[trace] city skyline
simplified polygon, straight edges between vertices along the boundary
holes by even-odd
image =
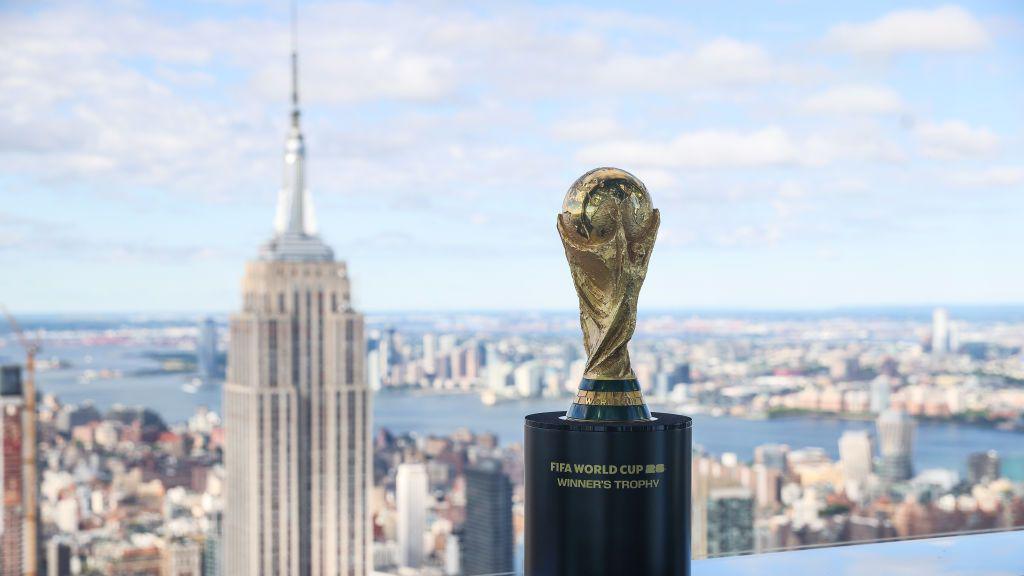
[[[915,319],[761,319],[755,320],[655,317],[639,322],[658,337],[637,340],[631,357],[646,397],[655,405],[694,416],[693,557],[1018,527],[1024,522],[1024,457],[1019,434],[1024,430],[1023,319],[960,320],[955,314]],[[101,572],[171,563],[193,573],[216,574],[240,530],[220,524],[218,511],[245,490],[237,481],[238,372],[257,372],[251,356],[238,351],[257,348],[241,333],[237,316],[253,319],[242,328],[274,323],[273,316],[237,314],[231,333],[218,328],[219,351],[229,351],[232,366],[222,399],[217,388],[184,393],[202,370],[205,325],[188,319],[175,324],[49,325],[35,335],[46,354],[40,356],[41,514],[48,558],[63,551],[71,562]],[[402,566],[422,557],[423,574],[503,573],[483,554],[515,545],[515,558],[522,558],[523,506],[522,413],[564,409],[576,388],[584,363],[571,316],[411,317],[393,329],[366,329],[365,365],[379,367],[366,385],[381,392],[373,395],[373,479],[366,482],[373,512],[373,565],[382,573],[403,574]],[[287,376],[287,334],[271,330],[259,372]],[[274,425],[273,398],[264,399],[263,435]],[[275,442],[266,442],[263,468],[273,468]],[[489,461],[501,475],[472,476]],[[416,483],[403,478],[402,467],[418,466]],[[272,504],[260,507],[265,518],[274,508]]]
[[[305,51],[311,172],[324,239],[348,262],[360,310],[573,309],[573,292],[553,226],[567,184],[588,168],[606,163],[629,169],[646,182],[665,222],[641,302],[641,309],[716,308],[790,309],[889,304],[989,304],[1018,302],[1024,271],[1010,265],[1007,248],[1024,243],[1024,231],[1014,222],[1023,211],[1019,100],[1020,8],[1005,2],[967,2],[954,5],[823,7],[800,3],[739,7],[637,5],[628,12],[607,7],[443,5],[427,13],[419,6],[307,3],[300,5],[300,43]],[[97,5],[11,5],[0,10],[0,27],[14,43],[0,58],[5,80],[0,117],[0,260],[17,272],[0,280],[8,307],[33,312],[236,310],[239,270],[271,227],[278,154],[288,66],[287,4]],[[75,50],[53,47],[58,36]]]

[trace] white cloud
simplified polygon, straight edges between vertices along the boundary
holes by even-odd
[[[1010,187],[1024,184],[1024,166],[998,166],[978,171],[960,172],[954,175],[953,179],[955,183],[961,186],[982,188],[989,187]]]
[[[904,105],[899,95],[893,90],[883,86],[851,84],[836,86],[811,96],[804,101],[803,106],[809,111],[819,113],[850,114],[885,114],[898,112],[904,109]]]
[[[614,163],[661,167],[702,167],[706,168],[739,166],[743,167],[766,166],[793,163],[799,159],[799,147],[785,131],[777,127],[770,127],[758,131],[744,133],[727,131],[709,130],[685,133],[667,142],[656,142],[637,140],[618,140],[584,147],[576,156],[580,161],[593,164]]]
[[[818,166],[841,160],[862,160],[892,162],[902,162],[905,158],[901,149],[877,134],[849,133],[838,132],[797,136],[778,126],[772,126],[748,132],[720,130],[705,130],[683,133],[668,141],[655,141],[632,139],[611,140],[583,147],[576,155],[578,161],[592,164],[617,163],[660,168],[751,168],[786,165]]]
[[[473,188],[516,165],[548,166],[554,159],[531,151],[515,150],[499,133],[536,137],[548,129],[533,116],[536,97],[607,99],[617,103],[624,95],[677,94],[680,88],[733,87],[772,80],[784,69],[759,46],[724,37],[684,50],[674,43],[641,56],[613,42],[617,19],[559,9],[500,10],[484,15],[454,7],[442,10],[415,5],[312,4],[300,14],[301,89],[317,191],[324,191],[327,182],[356,179],[381,189],[416,188],[428,184],[441,188]],[[277,160],[286,115],[288,27],[285,18],[168,19],[136,2],[112,8],[55,5],[32,12],[12,13],[0,21],[0,37],[11,38],[9,49],[0,51],[0,169],[54,183],[94,189],[158,190],[221,199],[273,188],[278,180]],[[616,118],[609,115],[584,122],[565,122],[550,131],[559,138],[588,140],[613,137],[620,132]],[[632,34],[665,34],[654,22],[638,20],[629,25]],[[456,161],[446,152],[460,148],[480,151],[471,160]],[[560,20],[557,30],[543,24],[546,14]],[[482,154],[502,147],[503,154]]]
[[[662,190],[676,186],[678,182],[676,175],[672,171],[653,168],[648,168],[638,172],[637,176],[645,183],[649,190]]]
[[[779,187],[778,193],[781,198],[792,199],[796,199],[805,196],[806,191],[803,185],[798,182],[790,180],[788,180],[781,183]]]
[[[725,37],[721,37],[697,47],[693,52],[676,51],[650,56],[627,54],[613,56],[605,63],[594,69],[603,84],[621,90],[643,91],[703,87],[726,87],[766,82],[793,73],[790,69],[775,62],[763,48],[756,44]]]
[[[959,7],[950,5],[934,9],[902,10],[889,13],[876,20],[861,24],[845,23],[832,27],[827,36],[827,41],[840,49],[857,54],[872,55],[889,55],[902,52],[943,52],[973,50],[987,46],[990,42],[988,33],[979,21],[969,12]]]
[[[999,140],[995,133],[985,127],[973,127],[964,122],[955,120],[936,123],[925,123],[918,126],[915,130],[921,148],[921,152],[924,156],[937,159],[954,159],[963,157],[984,155],[993,151],[997,148]]]
[[[560,139],[581,141],[612,137],[620,132],[621,128],[617,120],[611,117],[593,117],[595,118],[562,121],[554,125],[552,129],[553,135]]]
[[[724,247],[758,247],[773,246],[779,243],[783,236],[783,232],[779,225],[772,224],[766,225],[742,225],[732,230],[717,234],[714,239],[717,244]]]

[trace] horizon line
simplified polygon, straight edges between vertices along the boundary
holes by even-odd
[[[638,315],[692,313],[819,313],[861,311],[919,311],[940,308],[967,310],[1024,309],[1024,302],[986,304],[972,303],[928,303],[908,304],[894,303],[872,304],[852,304],[802,307],[736,306],[653,307],[640,310]],[[440,308],[434,309],[412,308],[372,308],[360,310],[363,315],[414,314],[506,314],[519,313],[578,314],[578,309],[573,308],[535,307],[531,308]],[[152,316],[229,315],[237,311],[220,309],[140,310],[97,310],[19,311],[15,309],[11,312],[23,316],[129,316],[148,315]]]

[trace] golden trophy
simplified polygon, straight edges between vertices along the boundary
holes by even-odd
[[[651,199],[643,183],[629,172],[615,168],[598,168],[585,173],[569,188],[556,223],[579,300],[584,345],[588,358],[580,388],[567,417],[578,420],[650,420],[651,414],[644,401],[629,359],[628,344],[635,330],[639,292],[643,284],[660,223],[660,212],[652,207]]]

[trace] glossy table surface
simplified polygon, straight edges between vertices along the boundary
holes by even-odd
[[[981,576],[1024,576],[1024,530],[964,535],[904,541],[822,548],[703,560],[692,562],[693,576],[809,576],[816,575],[839,576],[941,576],[958,575]]]

